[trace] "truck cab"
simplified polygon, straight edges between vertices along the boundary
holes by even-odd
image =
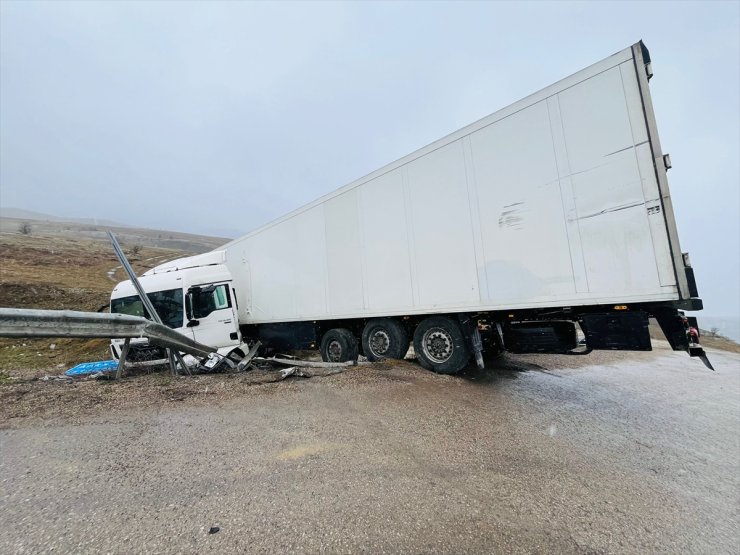
[[[159,265],[142,275],[139,280],[161,319],[163,324],[196,341],[226,351],[241,344],[241,336],[238,324],[236,295],[231,274],[225,264],[224,251],[215,251],[207,254],[179,259]],[[116,285],[111,295],[110,312],[150,318],[131,281],[127,280]],[[135,361],[153,360],[158,361],[165,358],[163,350],[149,345],[146,339],[131,342],[132,351],[130,358]],[[111,343],[111,353],[115,359],[119,358],[124,340],[113,339]]]

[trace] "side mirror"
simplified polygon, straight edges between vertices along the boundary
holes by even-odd
[[[189,321],[193,321],[193,313],[194,315],[193,306],[193,294],[190,290],[186,295],[185,304],[186,312],[186,316]]]
[[[187,327],[194,327],[199,325],[199,320],[189,320],[189,321],[186,326]]]

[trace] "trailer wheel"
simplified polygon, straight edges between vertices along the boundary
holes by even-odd
[[[464,336],[458,322],[446,317],[435,316],[424,319],[417,327],[414,334],[414,348],[420,364],[426,369],[443,374],[454,374],[460,371],[468,364],[471,354]]]
[[[323,336],[321,343],[320,350],[323,362],[339,362],[356,361],[358,357],[358,344],[356,339],[349,330],[342,328],[335,328],[327,331]]]
[[[409,347],[409,338],[405,329],[400,323],[395,320],[386,318],[369,320],[364,328],[362,335],[362,346],[364,355],[372,362],[388,359],[403,359]]]

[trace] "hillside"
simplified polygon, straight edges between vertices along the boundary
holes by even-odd
[[[76,218],[62,217],[25,209],[10,207],[0,207],[0,218],[31,220],[50,222],[56,222],[71,223],[87,225],[95,225],[121,227],[130,227],[125,224],[109,220],[90,218]]]
[[[107,227],[74,223],[2,218],[0,224],[0,307],[62,309],[97,311],[106,309],[112,287],[125,277],[105,233]],[[52,372],[57,373],[79,362],[109,359],[106,340],[56,340],[0,339],[0,373],[12,371],[14,375],[32,376]],[[128,227],[113,229],[137,274],[164,261],[211,250],[225,243],[227,239]],[[30,224],[30,234],[19,233],[19,226],[26,221]]]
[[[41,237],[62,238],[66,237],[83,238],[109,243],[105,231],[112,230],[122,245],[135,245],[178,250],[192,254],[196,254],[217,248],[231,240],[227,238],[206,236],[170,231],[132,227],[121,224],[109,225],[104,223],[82,222],[69,221],[61,219],[49,220],[18,217],[0,217],[0,235],[18,235],[20,226],[27,222],[30,226],[30,237]]]

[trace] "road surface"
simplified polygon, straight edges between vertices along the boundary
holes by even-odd
[[[707,371],[699,361],[662,349],[654,352],[586,357],[509,356],[500,362],[502,368],[455,377],[433,375],[410,363],[355,368],[340,375],[251,387],[245,395],[211,404],[183,401],[89,417],[89,421],[23,420],[0,429],[1,512],[0,553],[72,552],[77,553],[272,553],[276,552],[469,553],[515,552],[622,553],[649,552],[737,553],[740,543],[740,354],[710,352],[716,372]],[[578,367],[565,369],[563,359]]]

